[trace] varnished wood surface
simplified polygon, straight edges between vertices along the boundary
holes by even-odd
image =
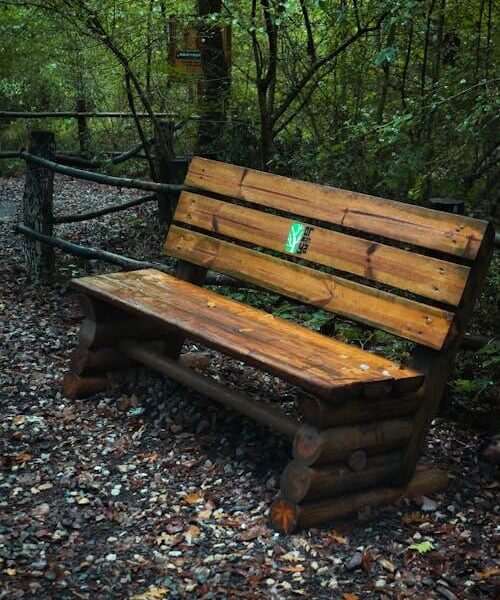
[[[187,185],[274,208],[297,215],[301,215],[326,222],[439,251],[472,260],[476,255],[487,226],[487,222],[471,218],[331,187],[301,181],[202,158],[195,157],[191,162],[186,181]]]
[[[388,420],[340,426],[320,430],[305,423],[298,431],[293,441],[293,454],[294,458],[306,465],[323,464],[347,459],[354,450],[360,449],[375,453],[385,450],[402,447],[409,439],[413,429],[413,418],[400,418]]]
[[[357,398],[345,402],[337,406],[333,406],[321,399],[305,394],[299,398],[298,406],[306,422],[320,429],[342,425],[376,421],[414,414],[422,401],[421,396],[419,399],[418,393],[406,394],[408,395],[384,396],[368,400]]]
[[[299,255],[301,259],[350,273],[431,299],[456,306],[460,301],[469,272],[468,267],[422,255],[379,243],[315,226],[311,234],[307,252]],[[284,253],[287,236],[294,219],[282,217],[189,192],[182,192],[175,215],[176,221]]]
[[[423,468],[417,470],[410,482],[405,487],[378,487],[358,492],[343,494],[339,496],[301,504],[291,502],[282,497],[278,497],[274,502],[270,511],[271,524],[279,530],[288,534],[293,532],[296,528],[309,527],[335,519],[344,518],[366,507],[374,507],[392,503],[404,497],[411,497],[425,495],[440,491],[446,488],[448,484],[448,478],[446,474],[438,469]]]
[[[129,312],[142,314],[155,320],[160,327],[175,328],[190,337],[283,377],[303,388],[328,399],[333,399],[362,393],[372,382],[405,380],[417,389],[424,380],[418,371],[401,368],[397,363],[321,335],[210,291],[155,270],[143,270],[80,278],[72,281],[72,286],[81,292],[95,296]]]
[[[383,483],[389,477],[396,474],[401,467],[401,453],[386,453],[369,457],[364,470],[355,473],[346,463],[341,462],[315,467],[310,467],[296,460],[291,461],[285,468],[280,478],[280,491],[283,497],[292,502],[297,503],[335,496],[350,491],[364,488]]]
[[[293,263],[192,231],[172,226],[165,244],[165,251],[179,258],[228,274],[286,296],[359,321],[435,349],[440,349],[447,340],[454,315],[447,311],[411,300],[297,264]]]

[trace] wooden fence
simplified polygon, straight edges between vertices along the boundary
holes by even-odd
[[[25,236],[25,252],[27,277],[33,283],[43,283],[51,280],[55,272],[54,247],[64,252],[87,259],[94,259],[117,265],[126,270],[152,268],[171,273],[172,269],[164,264],[138,260],[99,249],[73,243],[53,235],[53,226],[59,224],[85,221],[131,208],[147,202],[158,201],[158,194],[162,194],[161,203],[166,199],[171,203],[168,212],[173,215],[178,195],[186,186],[175,183],[168,184],[138,179],[111,176],[102,173],[74,168],[54,161],[55,151],[54,135],[50,132],[40,131],[31,133],[29,151],[1,153],[0,158],[18,158],[26,160],[26,173],[22,212],[24,221],[16,226],[16,231]],[[137,189],[154,193],[122,203],[85,213],[53,215],[53,184],[54,172],[80,179],[113,186],[118,188]],[[223,276],[210,274],[208,281],[213,285],[235,285],[235,279]],[[178,176],[183,181],[184,175],[180,169]]]

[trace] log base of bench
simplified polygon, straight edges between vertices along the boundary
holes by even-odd
[[[284,469],[280,483],[280,496],[271,506],[271,523],[280,531],[288,534],[298,528],[312,526],[334,519],[345,517],[365,507],[391,503],[402,497],[433,492],[445,487],[447,479],[443,473],[433,470],[419,471],[407,486],[400,487],[405,450],[411,435],[419,399],[417,394],[404,393],[399,397],[385,394],[383,386],[375,388],[382,393],[380,397],[344,399],[336,403],[330,403],[305,393],[298,403],[303,418],[302,422],[267,402],[253,398],[198,373],[208,365],[209,357],[204,353],[188,353],[178,356],[182,345],[171,330],[163,329],[151,320],[129,314],[88,297],[83,297],[82,304],[85,318],[81,326],[78,346],[72,354],[69,373],[63,381],[63,393],[70,398],[81,398],[105,391],[119,379],[135,376],[143,366],[151,368],[212,399],[281,434],[292,442],[293,459]]]
[[[448,484],[448,476],[441,470],[427,467],[418,469],[410,482],[405,487],[378,487],[341,495],[316,501],[299,504],[289,500],[280,495],[273,503],[270,510],[270,522],[275,529],[288,535],[298,529],[319,525],[330,521],[344,518],[357,513],[360,509],[391,504],[405,497],[414,497],[434,493],[444,490]]]

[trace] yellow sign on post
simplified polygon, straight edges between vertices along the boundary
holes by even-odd
[[[189,75],[198,76],[202,76],[201,51],[203,40],[198,28],[193,25],[182,23],[178,20],[176,16],[171,16],[169,22],[169,63],[178,71]],[[228,65],[231,66],[231,27],[227,26],[222,29],[223,46],[225,59]]]

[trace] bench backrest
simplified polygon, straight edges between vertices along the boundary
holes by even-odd
[[[484,221],[321,185],[301,181],[202,158],[193,158],[185,182],[197,192],[182,191],[174,217],[165,245],[165,252],[183,260],[227,274],[283,295],[362,322],[434,349],[441,349],[453,337],[455,310],[460,306],[465,287],[489,224]],[[426,248],[426,256],[413,247]],[[359,237],[360,232],[371,238]]]

